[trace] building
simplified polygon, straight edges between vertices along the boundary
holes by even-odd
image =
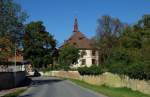
[[[23,54],[21,50],[16,50],[16,57],[15,55],[13,56],[8,57],[5,61],[1,62],[5,64],[1,64],[0,67],[0,72],[12,72],[17,71],[15,72],[19,71],[23,71],[30,72],[32,71],[32,66],[30,62],[26,61],[24,61]],[[16,61],[16,66],[15,64]]]
[[[83,55],[78,59],[78,63],[77,64],[73,64],[72,67],[76,68],[79,67],[83,67],[85,66],[90,67],[92,65],[98,65],[98,58],[99,60],[98,55],[98,50],[96,50],[96,48],[94,46],[94,42],[90,39],[87,38],[83,33],[79,31],[77,18],[75,18],[74,25],[74,29],[72,34],[70,38],[66,40],[62,46],[66,45],[68,44],[73,45],[79,49],[80,51],[80,55]]]

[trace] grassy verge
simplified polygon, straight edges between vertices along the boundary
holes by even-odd
[[[82,81],[72,79],[68,79],[75,83],[81,86],[92,90],[105,95],[109,97],[150,97],[150,95],[147,95],[140,92],[131,90],[132,89],[124,88],[116,88],[110,87],[103,85],[102,86],[92,85]]]
[[[27,90],[25,89],[17,89],[15,92],[7,94],[1,97],[17,97],[18,96],[25,91]]]

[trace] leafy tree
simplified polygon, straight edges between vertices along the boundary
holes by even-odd
[[[124,31],[124,33],[120,36],[119,41],[120,41],[120,45],[115,47],[112,51],[110,55],[111,56],[107,58],[106,64],[109,70],[110,71],[114,73],[121,74],[125,74],[132,78],[141,79],[149,80],[150,76],[150,60],[150,33],[149,24],[146,22],[144,21],[149,21],[150,19],[146,14],[146,17],[143,17],[139,22],[139,24],[134,25],[130,27],[127,27]]]
[[[13,45],[12,44],[12,43],[8,37],[0,37],[0,59],[1,63],[3,59],[4,62],[4,60],[7,61],[6,59],[11,55],[12,55],[12,51],[11,50]]]
[[[71,45],[65,45],[65,46],[61,48],[59,52],[59,56],[58,61],[61,66],[66,70],[68,70],[71,64],[73,64],[77,63],[79,56],[80,58],[79,51],[76,47],[75,47]]]
[[[3,36],[8,36],[12,39],[17,35],[20,33],[21,33],[21,31],[23,28],[23,24],[22,24],[25,20],[27,18],[27,14],[22,10],[20,5],[16,4],[13,0],[1,0],[0,3],[1,3],[0,6],[0,24],[1,22],[0,29],[0,35]]]
[[[24,58],[31,61],[31,62],[35,67],[39,68],[43,67],[47,67],[47,65],[52,64],[53,60],[52,57],[52,53],[56,46],[56,41],[50,33],[46,31],[44,26],[42,22],[40,21],[36,21],[38,22],[32,22],[26,25],[25,30],[25,34],[23,38],[24,55]]]
[[[15,44],[19,44],[21,36],[22,36],[23,32],[23,23],[27,17],[27,14],[22,10],[20,5],[16,4],[13,0],[0,0],[0,48],[1,50],[0,54],[1,58],[0,59],[1,60],[7,59],[7,57],[12,55],[14,50]]]

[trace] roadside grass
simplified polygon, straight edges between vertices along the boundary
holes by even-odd
[[[131,90],[132,89],[126,88],[118,88],[110,87],[103,85],[99,86],[95,85],[92,85],[82,81],[73,79],[68,79],[71,81],[75,83],[76,84],[89,89],[105,95],[109,97],[150,97],[150,95],[144,94],[140,92]]]
[[[18,96],[25,91],[27,90],[25,89],[16,89],[15,92],[7,94],[1,97],[17,97]]]

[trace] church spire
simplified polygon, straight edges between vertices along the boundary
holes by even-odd
[[[78,25],[77,17],[75,17],[74,25],[74,29],[73,32],[79,32]]]

